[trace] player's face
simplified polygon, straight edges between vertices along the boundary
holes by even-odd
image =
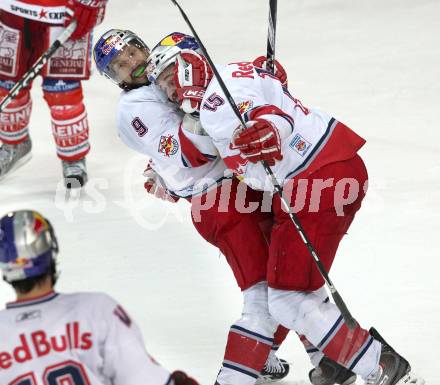
[[[146,72],[146,63],[148,58],[149,52],[146,51],[135,46],[127,45],[117,57],[113,59],[110,65],[111,69],[117,76],[117,81],[136,85],[147,84],[148,80]]]
[[[168,66],[158,77],[156,82],[159,87],[166,93],[168,98],[173,102],[178,102],[176,87],[174,79],[174,64]]]

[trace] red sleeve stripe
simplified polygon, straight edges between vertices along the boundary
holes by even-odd
[[[277,115],[282,117],[287,120],[291,127],[293,132],[294,126],[294,121],[292,117],[276,106],[272,105],[262,105],[254,108],[246,112],[243,116],[246,122],[257,118],[263,115]]]
[[[205,164],[211,161],[201,152],[197,148],[185,135],[182,130],[182,126],[180,125],[178,134],[181,148],[182,159],[186,167],[197,167]]]

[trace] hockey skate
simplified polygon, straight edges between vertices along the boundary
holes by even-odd
[[[271,352],[266,363],[261,372],[259,377],[256,382],[257,385],[271,382],[278,381],[284,378],[288,375],[290,367],[288,362],[282,359],[280,359],[272,352]]]
[[[23,165],[30,160],[31,156],[32,143],[30,137],[23,142],[15,145],[6,144],[4,143],[0,148],[0,180],[10,173]]]
[[[88,178],[85,158],[77,161],[67,162],[69,161],[62,161],[63,172],[64,180],[65,187],[68,189],[79,188],[83,187],[87,182]]]
[[[374,328],[370,328],[370,333],[375,339],[382,343],[382,347],[378,369],[367,378],[364,385],[407,385],[411,384],[418,385],[424,385],[426,381],[411,372],[411,367],[407,360],[401,356],[389,345],[386,342]]]
[[[309,377],[310,381],[313,385],[336,385],[334,384],[347,385],[354,384],[356,380],[356,374],[334,361],[326,357],[323,357],[319,364],[317,368],[312,369],[309,373]]]

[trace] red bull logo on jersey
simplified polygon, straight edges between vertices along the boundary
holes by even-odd
[[[176,154],[178,150],[179,146],[178,141],[172,136],[174,135],[168,135],[166,136],[161,136],[159,144],[158,152],[163,154],[167,157],[169,157]]]
[[[289,146],[296,152],[300,155],[303,156],[307,153],[311,146],[311,143],[310,143],[304,139],[301,135],[297,134],[296,134],[292,141],[290,142]]]
[[[17,364],[22,364],[39,357],[43,357],[55,353],[59,353],[70,350],[89,350],[93,347],[92,333],[82,331],[79,322],[73,322],[65,324],[65,330],[59,335],[50,336],[45,330],[37,330],[30,333],[21,333],[18,338],[16,346],[12,346],[9,351],[0,351],[0,370],[6,370]]]
[[[250,101],[244,101],[238,104],[237,106],[241,115],[245,114],[248,111],[253,107],[253,102],[249,100]]]

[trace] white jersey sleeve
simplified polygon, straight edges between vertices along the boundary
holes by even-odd
[[[165,384],[169,377],[170,373],[156,362],[146,351],[141,333],[137,325],[130,317],[125,310],[110,297],[102,297],[99,307],[95,309],[97,320],[100,316],[106,324],[106,329],[101,342],[103,349],[103,373],[106,378],[111,378],[114,385],[130,385],[141,384],[152,385]]]
[[[188,197],[200,193],[210,187],[218,184],[225,176],[226,168],[210,138],[194,119],[183,114],[175,105],[169,102],[164,94],[154,84],[122,93],[118,108],[117,119],[119,136],[126,145],[138,152],[151,158],[153,169],[161,176],[170,192],[177,196]]]
[[[8,304],[5,310],[0,311],[0,385],[54,385],[66,382],[72,385],[134,385],[141,384],[156,385],[165,384],[169,377],[169,372],[153,361],[144,348],[142,338],[138,328],[123,309],[112,299],[104,294],[95,293],[59,294],[53,292],[44,296],[30,300]]]

